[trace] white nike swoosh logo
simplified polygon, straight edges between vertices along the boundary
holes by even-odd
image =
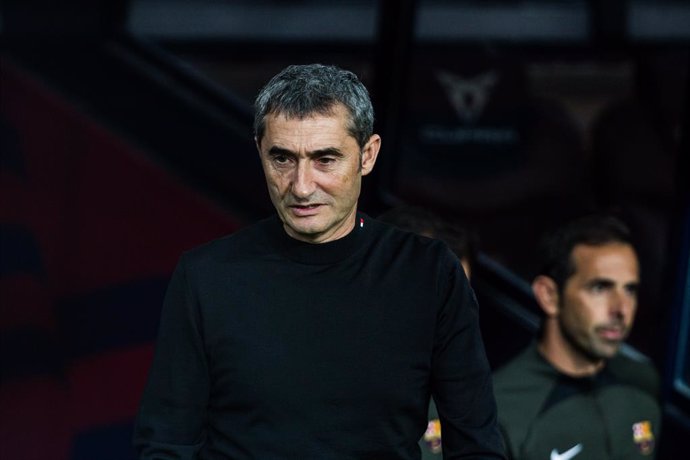
[[[551,451],[550,460],[569,460],[571,459],[581,452],[582,448],[582,444],[578,444],[564,452],[559,454],[556,448]]]

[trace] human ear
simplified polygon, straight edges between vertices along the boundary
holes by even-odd
[[[362,150],[361,161],[361,172],[363,176],[369,174],[373,169],[380,149],[381,143],[381,138],[378,134],[373,134]]]
[[[538,275],[532,283],[532,290],[539,305],[546,315],[548,317],[553,317],[558,315],[559,295],[556,283],[552,278],[542,275]]]

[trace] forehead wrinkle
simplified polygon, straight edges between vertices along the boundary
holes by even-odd
[[[302,119],[284,117],[284,115],[278,115],[279,119],[274,115],[268,122],[264,139],[270,141],[271,145],[268,149],[269,152],[279,152],[310,156],[332,154],[343,156],[348,149],[348,142],[352,140],[352,147],[359,150],[356,139],[344,128],[342,119],[331,117],[315,116]]]

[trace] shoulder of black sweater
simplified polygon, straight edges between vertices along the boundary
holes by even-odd
[[[240,254],[245,252],[263,248],[263,243],[270,241],[270,234],[280,228],[280,224],[277,215],[271,215],[271,216],[241,228],[234,232],[215,239],[211,240],[184,252],[183,257],[187,260],[205,261],[210,260],[216,260],[230,254]]]

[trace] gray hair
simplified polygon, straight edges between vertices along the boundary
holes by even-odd
[[[350,112],[350,119],[347,127],[349,134],[355,138],[362,149],[373,133],[374,112],[367,90],[354,73],[337,67],[318,64],[294,65],[289,66],[273,77],[258,94],[255,104],[254,133],[258,142],[262,139],[265,129],[265,117],[270,114],[283,114],[289,118],[302,119],[314,114],[331,115],[336,104],[343,104]]]

